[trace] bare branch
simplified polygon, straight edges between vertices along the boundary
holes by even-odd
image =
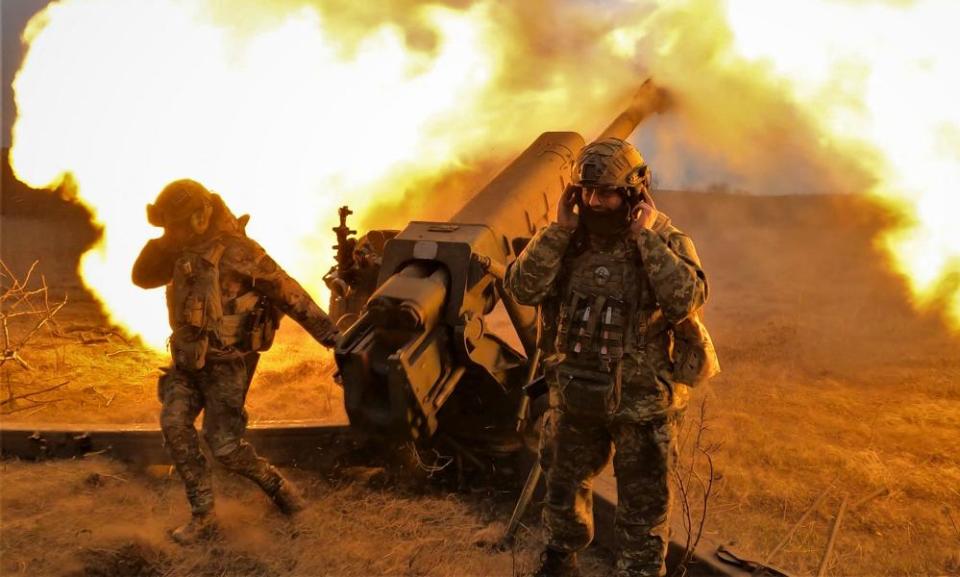
[[[682,521],[686,536],[684,552],[670,577],[684,577],[704,532],[709,509],[710,499],[713,495],[717,475],[712,454],[720,447],[719,443],[706,443],[706,434],[710,431],[707,415],[707,402],[705,398],[700,404],[697,420],[694,424],[696,431],[692,432],[693,427],[686,432],[693,435],[694,442],[689,452],[689,462],[684,473],[677,467],[672,473],[680,495],[681,508],[683,514]],[[700,493],[700,507],[695,521],[692,500],[693,496],[692,489],[694,480]],[[678,445],[685,448],[687,444],[681,440]]]
[[[766,556],[761,563],[765,565],[770,563],[778,552],[790,541],[795,533],[811,514],[815,512],[830,492],[838,476],[834,478],[794,524],[790,528],[787,533],[781,540]]]
[[[111,352],[105,353],[105,356],[109,357],[113,357],[121,354],[130,353],[138,353],[143,352],[139,349],[122,349]]]
[[[817,573],[817,577],[825,577],[829,563],[843,519],[848,503],[849,497],[845,495],[835,516],[828,539],[827,545],[823,554]]]
[[[3,351],[2,357],[0,357],[0,366],[2,366],[8,361],[14,361],[24,369],[28,371],[33,370],[31,366],[20,356],[18,351],[9,349]]]
[[[884,486],[863,497],[851,505],[848,509],[851,513],[857,510],[862,506],[872,500],[890,493],[889,487]]]
[[[68,379],[68,380],[52,386],[43,389],[6,398],[0,401],[0,405],[8,404],[21,399],[28,399],[31,397],[58,389],[70,383],[73,379]]]
[[[0,366],[5,366],[9,360],[28,372],[34,370],[23,356],[23,349],[38,332],[45,327],[52,333],[55,325],[54,317],[67,303],[67,295],[58,303],[50,304],[49,289],[44,275],[40,275],[39,288],[31,288],[31,283],[37,271],[39,261],[33,261],[22,280],[12,272],[8,265],[0,260],[0,277],[6,281],[0,291],[0,328],[2,328],[2,350],[0,350]],[[8,398],[3,404],[10,404],[18,398],[30,400],[28,395],[15,396],[8,376],[5,371]],[[19,338],[11,335],[12,330],[23,331]]]
[[[17,348],[21,348],[38,330],[47,324],[52,318],[55,315],[67,304],[67,296],[65,295],[63,300],[45,315],[43,319],[24,337],[21,340]]]
[[[30,401],[36,404],[30,406],[22,407],[4,411],[1,414],[5,416],[23,411],[28,410],[43,408],[52,404],[65,400],[64,398],[57,398],[53,399],[44,401],[36,401],[32,400]]]
[[[1,259],[0,261],[0,266],[2,266],[4,273],[13,283],[10,287],[3,291],[3,295],[0,295],[0,302],[5,301],[7,297],[11,298],[24,289],[28,284],[34,270],[39,263],[39,260],[35,260],[31,265],[28,270],[22,283],[17,277]]]

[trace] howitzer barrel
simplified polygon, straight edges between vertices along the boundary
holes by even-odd
[[[515,160],[472,198],[450,221],[460,223],[483,224],[489,226],[503,243],[506,259],[504,265],[517,256],[522,245],[517,241],[533,236],[538,230],[551,222],[556,211],[556,203],[570,182],[574,161],[586,142],[577,132],[549,132],[543,134]],[[600,134],[599,138],[614,137],[626,140],[642,121],[665,105],[667,95],[648,80],[633,97],[629,106]],[[529,356],[535,347],[535,315],[533,309],[505,302],[518,334]],[[496,261],[496,255],[486,255]]]
[[[382,326],[390,326],[406,330],[417,330],[430,331],[441,318],[449,277],[445,267],[430,267],[427,263],[413,262],[391,277],[373,294],[367,305],[368,313]]]
[[[573,132],[546,132],[539,137],[528,148],[470,200],[463,208],[450,218],[450,222],[481,224],[491,227],[505,244],[505,253],[513,253],[511,244],[514,238],[529,237],[552,220],[556,202],[569,182],[573,163],[578,152],[585,144],[582,136]]]
[[[586,141],[576,132],[548,132],[543,134],[515,160],[472,198],[449,221],[455,222],[487,225],[511,241],[515,238],[529,236],[552,220],[556,202],[570,181],[572,165]],[[667,95],[648,80],[633,97],[630,103],[599,135],[598,139],[613,137],[627,139],[642,121],[669,104]]]
[[[457,213],[450,220],[456,222],[483,224],[491,228],[502,244],[503,255],[486,255],[503,264],[513,260],[520,249],[517,240],[529,238],[552,220],[557,201],[570,181],[573,163],[578,152],[585,144],[582,136],[573,132],[549,132],[543,134],[515,160],[482,189]],[[506,303],[519,337],[528,356],[536,348],[535,315],[533,308]]]
[[[670,99],[668,94],[653,84],[652,80],[647,80],[640,89],[633,97],[629,106],[597,136],[597,140],[611,137],[626,140],[646,118],[670,106]]]
[[[492,430],[517,435],[514,416],[537,350],[537,314],[534,308],[517,304],[503,285],[505,271],[530,237],[553,220],[557,203],[572,180],[574,161],[586,142],[575,132],[546,132],[536,140],[446,222],[412,222],[385,245],[376,287],[359,318],[342,336],[335,355],[345,388],[345,404],[351,423],[366,428],[424,439],[432,437],[443,420],[447,435],[468,437],[481,432],[489,438]],[[647,83],[628,106],[601,135],[626,138],[642,120],[662,106],[659,90]],[[526,358],[488,328],[486,318],[501,300],[526,351]]]

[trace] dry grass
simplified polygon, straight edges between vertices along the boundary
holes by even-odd
[[[960,361],[957,337],[933,314],[916,314],[901,281],[888,271],[871,240],[889,218],[855,198],[748,198],[733,196],[664,195],[657,201],[695,240],[713,284],[706,319],[717,342],[725,372],[696,396],[710,396],[712,439],[723,443],[715,459],[720,478],[707,530],[753,558],[763,558],[832,481],[834,489],[772,562],[798,574],[812,574],[819,564],[832,518],[845,494],[852,503],[884,486],[891,490],[846,515],[829,571],[831,575],[960,575]],[[494,554],[471,543],[489,538],[509,516],[509,504],[482,505],[483,499],[391,491],[358,483],[301,477],[316,504],[296,538],[251,487],[232,479],[221,482],[229,540],[218,554],[193,550],[184,556],[165,539],[163,531],[187,514],[178,482],[130,473],[113,464],[97,461],[59,465],[7,465],[2,478],[3,572],[15,574],[22,560],[32,575],[101,561],[107,565],[146,559],[151,567],[202,574],[231,573],[356,575],[387,572],[399,574],[517,574],[533,566],[535,546],[525,545],[514,564],[509,553]],[[50,342],[40,349],[44,372],[77,374],[68,389],[73,397],[30,417],[35,421],[154,422],[158,408],[154,393],[156,370],[166,359],[148,352],[105,355],[126,345],[118,343],[85,346]],[[275,348],[265,355],[248,401],[252,419],[343,417],[339,389],[329,382],[330,358],[288,320]],[[98,470],[126,478],[128,483],[107,479],[102,488],[89,489],[83,476]],[[91,321],[98,313],[73,301],[62,313]],[[590,574],[603,574],[604,565],[595,559]],[[110,406],[88,386],[107,397],[117,393]]]
[[[430,488],[408,489],[402,484],[357,480],[342,475],[319,475],[297,471],[288,472],[306,491],[311,507],[293,522],[279,515],[252,484],[226,474],[215,478],[223,539],[210,544],[181,548],[168,539],[166,531],[189,516],[179,480],[162,467],[137,472],[105,459],[95,458],[81,461],[32,464],[4,461],[2,471],[0,546],[4,552],[0,568],[3,575],[116,577],[132,575],[151,576],[345,576],[393,575],[446,576],[529,575],[537,562],[538,540],[526,532],[514,551],[499,552],[490,545],[502,534],[511,503],[500,494],[489,492],[455,495]],[[607,561],[590,554],[585,557],[586,575],[603,576],[608,570]]]
[[[677,205],[676,216],[696,240],[714,287],[707,320],[716,337],[725,372],[697,395],[711,397],[713,434],[724,442],[716,461],[723,477],[712,511],[711,529],[754,558],[765,558],[799,517],[833,481],[833,489],[818,511],[801,527],[772,563],[800,574],[815,573],[826,544],[830,523],[844,494],[853,502],[886,486],[890,494],[874,498],[846,516],[828,572],[832,575],[936,575],[960,573],[960,537],[947,512],[960,510],[960,359],[956,355],[958,339],[934,314],[920,316],[910,307],[902,282],[888,272],[870,240],[887,217],[855,198],[825,200],[789,199],[740,200],[741,209],[731,210],[737,198],[709,202],[710,221],[697,221],[692,204]]]
[[[69,380],[68,385],[38,399],[60,398],[57,402],[3,416],[4,422],[33,423],[47,422],[96,424],[103,423],[155,423],[160,407],[156,397],[156,385],[160,367],[169,364],[168,355],[109,334],[104,342],[81,344],[79,333],[68,333],[65,339],[44,332],[32,342],[28,353],[35,370],[29,373],[17,367],[4,367],[2,377],[20,382],[37,381],[33,384],[19,385],[23,392],[38,389],[51,380]],[[248,398],[251,421],[285,419],[346,419],[342,404],[342,390],[331,380],[335,367],[331,354],[311,339],[299,326],[287,319],[283,324],[275,346],[263,355]],[[69,304],[58,318],[63,327],[106,324],[95,303],[82,301]]]

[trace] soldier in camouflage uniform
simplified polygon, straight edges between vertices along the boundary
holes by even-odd
[[[668,475],[677,457],[677,428],[689,396],[687,386],[674,380],[672,354],[675,325],[695,314],[707,299],[707,283],[691,239],[671,224],[669,218],[656,210],[649,194],[650,174],[640,154],[628,143],[611,137],[591,144],[581,152],[574,168],[573,183],[559,203],[557,221],[539,231],[507,271],[506,287],[521,304],[542,304],[544,315],[544,355],[551,405],[542,437],[540,459],[546,473],[547,493],[544,514],[547,542],[538,576],[578,575],[576,555],[593,540],[592,479],[604,469],[616,447],[613,463],[618,485],[618,502],[615,530],[619,548],[617,575],[664,575],[668,540],[671,491]]]
[[[167,185],[148,209],[149,223],[165,228],[162,237],[148,241],[133,267],[133,282],[144,289],[166,286],[171,328],[170,348],[173,362],[161,375],[157,393],[162,404],[161,425],[166,446],[185,485],[192,512],[191,522],[172,531],[172,538],[184,544],[214,535],[217,531],[210,471],[200,447],[194,420],[203,411],[203,435],[213,456],[225,467],[256,482],[283,513],[293,515],[306,504],[297,489],[242,439],[247,423],[245,400],[261,351],[268,349],[282,314],[289,315],[326,347],[334,346],[338,330],[305,290],[270,258],[261,246],[244,234],[247,217],[235,218],[220,197],[193,180],[179,180]]]

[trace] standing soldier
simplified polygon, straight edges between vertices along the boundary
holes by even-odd
[[[619,548],[617,576],[665,575],[671,493],[669,473],[677,457],[677,426],[688,399],[688,387],[695,379],[681,380],[678,370],[685,360],[678,357],[683,324],[698,323],[699,310],[707,298],[707,283],[691,239],[670,224],[670,219],[655,208],[649,193],[651,174],[638,151],[626,141],[608,137],[583,148],[574,167],[573,182],[558,203],[557,220],[537,233],[507,272],[506,285],[517,302],[530,305],[542,303],[544,314],[544,359],[551,403],[541,444],[540,460],[546,473],[547,495],[543,517],[548,541],[537,576],[578,576],[576,555],[593,540],[592,479],[605,468],[615,445],[614,468],[619,489],[615,530]]]
[[[184,484],[193,515],[189,522],[171,532],[174,540],[184,545],[217,533],[210,471],[201,450],[194,420],[203,410],[203,435],[214,457],[228,469],[256,482],[284,514],[293,515],[306,505],[297,488],[242,439],[248,420],[243,404],[261,352],[268,349],[282,314],[289,315],[325,347],[335,346],[337,328],[303,288],[272,260],[261,246],[244,234],[247,217],[235,218],[221,198],[193,180],[170,182],[147,209],[149,223],[165,229],[163,235],[146,243],[133,267],[132,282],[145,289],[165,286],[172,334],[169,342],[173,362],[159,379],[158,395],[162,405],[161,426],[165,443]]]

